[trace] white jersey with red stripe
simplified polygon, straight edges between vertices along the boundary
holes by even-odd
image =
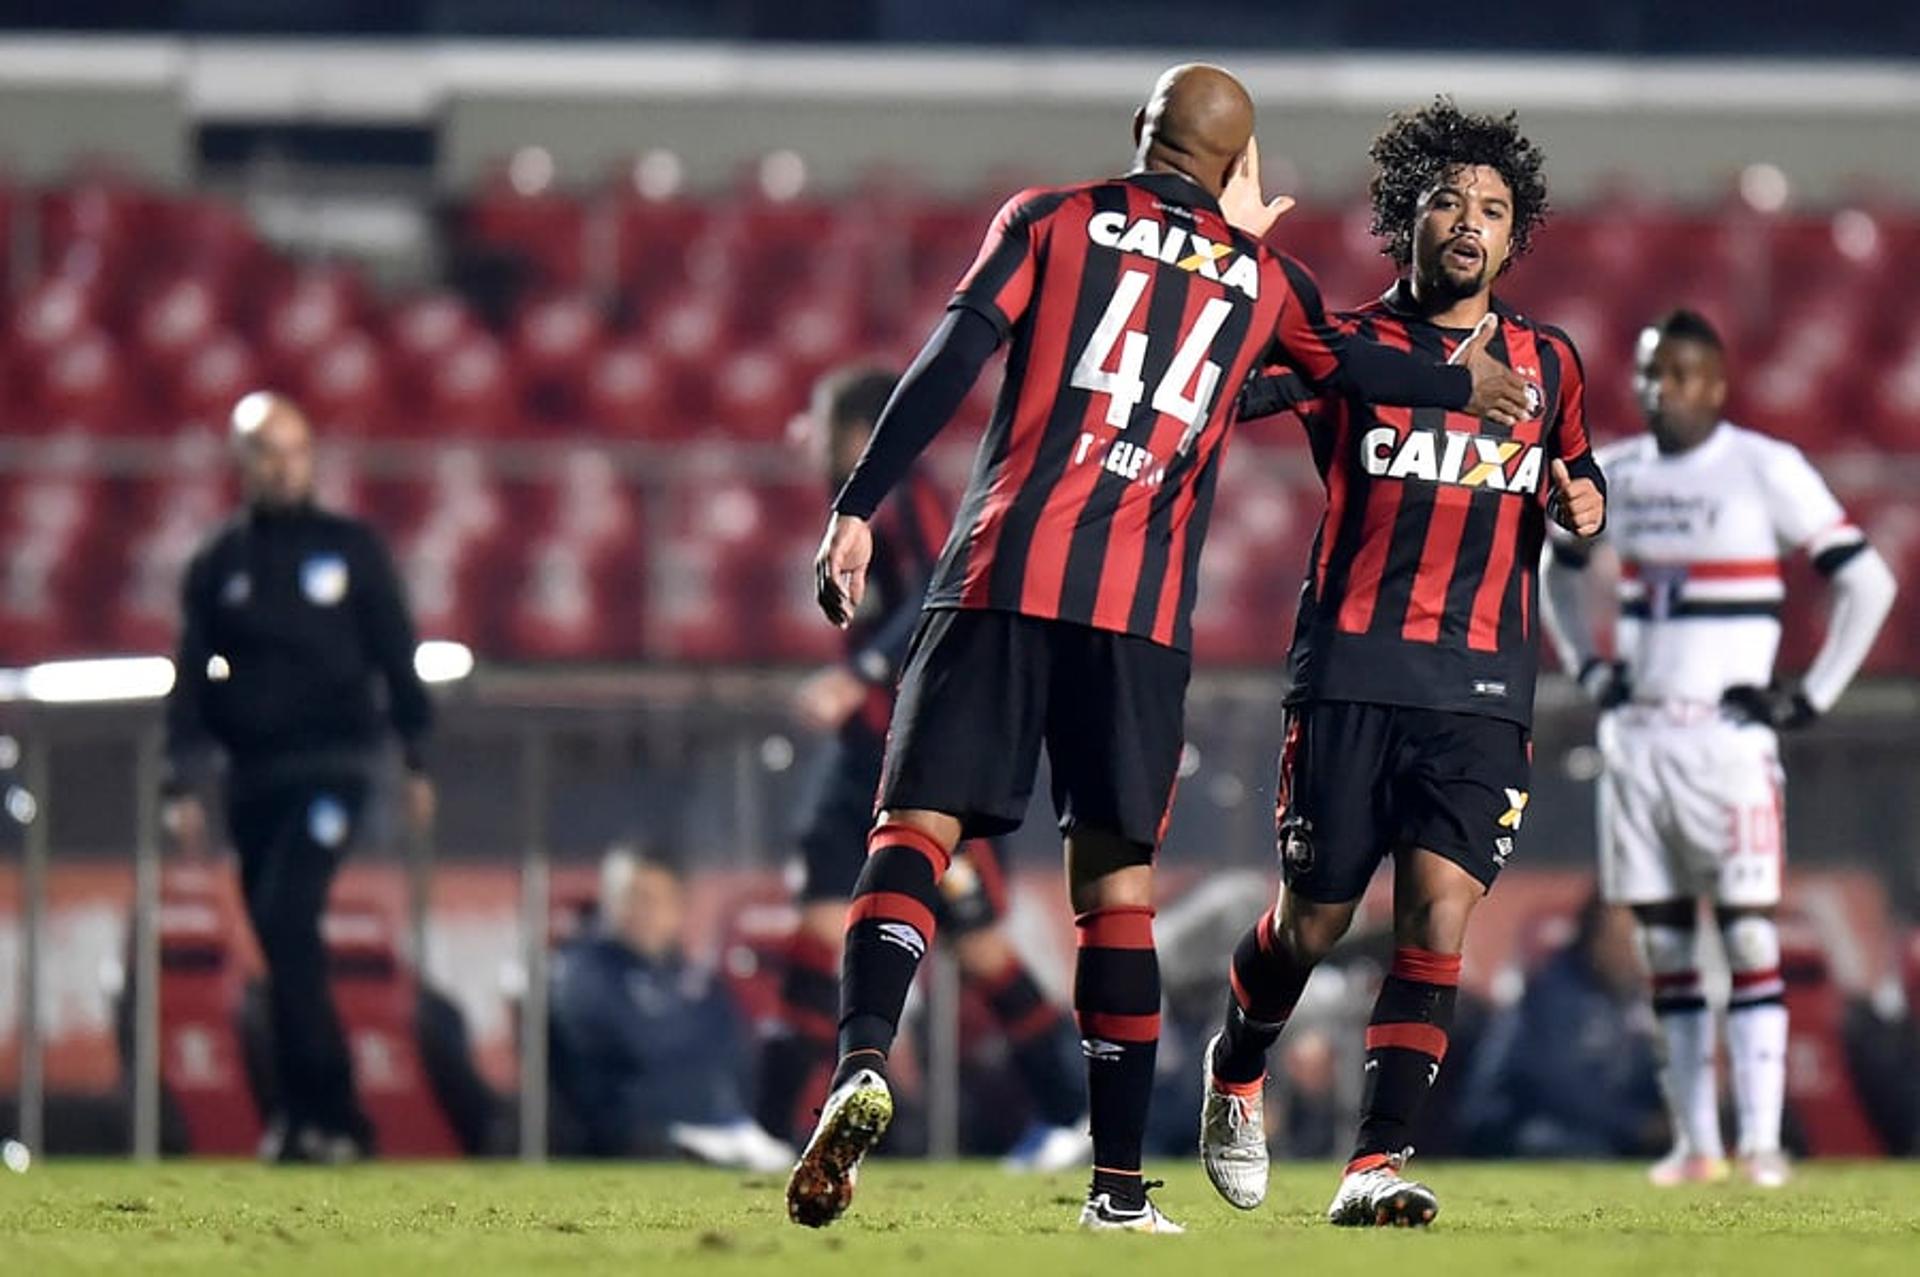
[[[1801,550],[1816,558],[1862,539],[1817,471],[1792,445],[1722,421],[1702,443],[1681,454],[1662,454],[1649,434],[1602,447],[1597,457],[1609,480],[1608,541],[1620,557],[1617,657],[1626,662],[1635,701],[1716,704],[1729,686],[1769,684],[1779,644],[1783,558]]]

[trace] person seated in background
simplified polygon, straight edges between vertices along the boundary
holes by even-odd
[[[1632,915],[1607,904],[1596,895],[1584,905],[1573,939],[1528,977],[1520,1000],[1496,1013],[1464,1088],[1461,1119],[1473,1154],[1541,1158],[1640,1157],[1664,1150],[1669,1135],[1659,1086],[1654,1023],[1646,1006]]]
[[[554,1086],[585,1128],[586,1153],[599,1156],[663,1156],[677,1152],[714,1164],[764,1171],[782,1170],[793,1161],[792,1149],[769,1136],[750,1118],[735,1065],[747,1052],[736,1009],[712,972],[688,959],[684,944],[684,883],[679,869],[664,857],[616,845],[602,860],[597,925],[558,951],[552,976],[551,1029]]]

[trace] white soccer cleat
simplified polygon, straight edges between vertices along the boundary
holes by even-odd
[[[1205,1173],[1220,1196],[1237,1209],[1252,1210],[1263,1204],[1268,1185],[1270,1160],[1264,1122],[1264,1078],[1247,1085],[1220,1082],[1212,1075],[1211,1062],[1221,1035],[1216,1034],[1203,1053],[1203,1102],[1200,1131],[1200,1150]]]
[[[1739,1169],[1744,1179],[1753,1186],[1765,1189],[1776,1189],[1785,1187],[1793,1177],[1791,1163],[1784,1153],[1778,1150],[1742,1154],[1739,1160]]]
[[[767,1134],[757,1123],[749,1120],[716,1125],[671,1124],[667,1130],[668,1139],[683,1151],[707,1164],[770,1174],[786,1169],[793,1164],[794,1154],[791,1147]]]
[[[1055,1173],[1085,1166],[1091,1160],[1092,1144],[1090,1135],[1084,1126],[1050,1126],[1037,1124],[1028,1131],[1002,1161],[1003,1168],[1011,1172]]]
[[[1423,1227],[1431,1223],[1439,1209],[1436,1196],[1423,1184],[1403,1178],[1399,1172],[1414,1151],[1410,1148],[1399,1154],[1387,1156],[1380,1162],[1365,1169],[1346,1172],[1326,1214],[1333,1225],[1356,1227]]]
[[[1690,1153],[1683,1149],[1676,1149],[1650,1167],[1647,1173],[1649,1182],[1657,1187],[1667,1188],[1688,1185],[1725,1183],[1730,1177],[1730,1169],[1725,1157]]]
[[[893,1101],[884,1076],[872,1069],[860,1069],[826,1098],[817,1125],[790,1176],[786,1192],[789,1218],[807,1227],[823,1227],[838,1218],[850,1204],[860,1161],[880,1141],[892,1119]]]
[[[1138,1210],[1117,1208],[1108,1193],[1090,1194],[1080,1214],[1079,1226],[1086,1231],[1118,1231],[1172,1235],[1184,1234],[1185,1229],[1170,1219],[1148,1198]],[[1155,1181],[1150,1187],[1159,1186]]]

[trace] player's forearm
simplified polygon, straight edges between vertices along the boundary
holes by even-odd
[[[1585,563],[1577,558],[1580,551],[1556,544],[1549,544],[1540,571],[1542,616],[1548,635],[1563,668],[1568,674],[1576,676],[1597,653],[1596,639],[1586,605]]]
[[[1244,385],[1236,401],[1236,417],[1240,420],[1252,420],[1289,411],[1314,399],[1315,394],[1297,373],[1289,370],[1251,377]]]
[[[950,309],[891,395],[856,467],[834,502],[834,511],[867,520],[924,449],[959,409],[1000,340],[993,322],[968,306]]]
[[[1897,588],[1894,576],[1882,558],[1869,546],[1862,546],[1858,553],[1833,572],[1831,579],[1834,596],[1825,638],[1800,688],[1813,709],[1823,713],[1833,706],[1864,662],[1891,608]]]
[[[1464,409],[1473,393],[1472,375],[1466,367],[1439,363],[1370,341],[1355,339],[1346,342],[1340,363],[1331,380],[1337,389],[1369,403],[1397,406],[1430,407],[1454,410]]]

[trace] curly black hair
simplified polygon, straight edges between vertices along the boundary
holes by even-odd
[[[1369,189],[1373,212],[1372,233],[1387,240],[1383,252],[1403,269],[1410,265],[1415,221],[1420,200],[1450,171],[1461,166],[1486,165],[1498,171],[1512,190],[1514,202],[1509,261],[1528,252],[1533,231],[1542,223],[1548,211],[1543,152],[1520,132],[1514,111],[1501,116],[1464,113],[1444,94],[1422,109],[1395,113],[1369,148],[1375,171]]]

